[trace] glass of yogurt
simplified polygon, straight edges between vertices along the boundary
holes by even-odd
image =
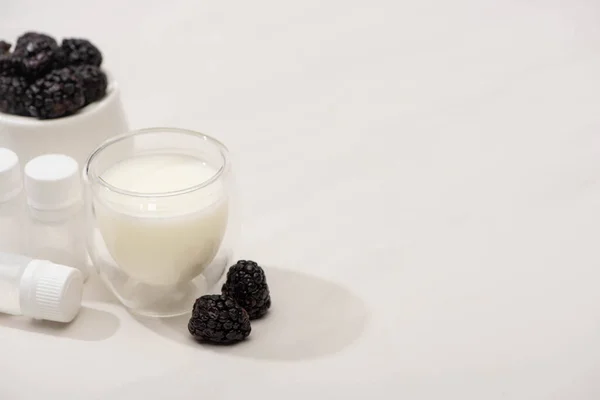
[[[87,246],[91,260],[102,279],[124,305],[136,314],[160,317],[181,315],[190,311],[196,298],[207,292],[220,278],[231,261],[233,244],[238,232],[233,213],[233,181],[228,150],[221,142],[201,133],[175,128],[150,128],[136,131],[107,140],[89,156],[83,172],[86,185],[87,229]]]

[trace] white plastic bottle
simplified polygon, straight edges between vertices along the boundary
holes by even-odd
[[[18,156],[11,150],[4,148],[0,148],[0,252],[19,253],[23,253],[26,233],[25,225],[26,219],[26,208],[24,196],[21,170]]]
[[[5,253],[0,253],[0,312],[13,315],[21,315],[33,318],[67,323],[73,320],[80,310],[83,287],[83,277],[80,271],[76,269],[44,260],[33,259],[20,255]]]
[[[73,266],[81,271],[86,280],[88,276],[87,259],[84,236],[83,200],[80,173],[78,163],[71,157],[59,154],[47,154],[32,159],[25,165],[25,189],[29,211],[30,220],[28,224],[28,249],[27,254],[34,258],[48,260],[60,264]]]

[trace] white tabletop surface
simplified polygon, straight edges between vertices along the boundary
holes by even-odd
[[[88,36],[103,49],[107,65],[120,83],[132,127],[171,125],[203,131],[222,139],[232,150],[243,206],[244,237],[237,254],[266,265],[274,303],[270,317],[254,324],[251,339],[237,346],[216,348],[196,344],[187,337],[186,318],[164,321],[134,319],[96,282],[88,286],[84,312],[67,328],[0,316],[0,396],[1,400],[40,399],[321,399],[498,400],[595,400],[600,398],[600,103],[600,5],[595,0],[371,0],[224,0],[59,1],[3,0],[0,12],[0,35],[11,40],[24,30],[37,29],[59,36]]]

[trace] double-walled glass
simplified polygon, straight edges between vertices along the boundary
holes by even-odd
[[[190,311],[196,298],[210,290],[216,283],[232,260],[233,246],[239,230],[234,216],[233,181],[228,151],[219,141],[197,132],[172,128],[154,128],[136,131],[108,140],[92,153],[83,169],[86,186],[87,227],[87,246],[91,260],[103,280],[125,306],[135,313],[148,316],[171,316],[180,315]]]

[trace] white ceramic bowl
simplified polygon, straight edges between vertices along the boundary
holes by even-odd
[[[72,157],[83,167],[90,153],[101,143],[113,136],[127,132],[129,128],[120,97],[120,93],[117,83],[110,79],[106,95],[103,99],[87,106],[74,115],[58,119],[40,120],[34,118],[17,116],[0,113],[0,147],[6,147],[16,152],[19,157],[22,166],[31,159],[42,154],[55,153],[65,154]]]

